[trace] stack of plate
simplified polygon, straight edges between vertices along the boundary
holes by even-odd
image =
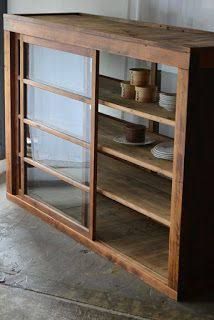
[[[160,92],[159,97],[159,105],[169,111],[174,111],[176,106],[176,94],[172,93],[170,93]]]
[[[173,150],[174,152],[173,142],[162,142],[154,147],[151,151],[152,154],[157,158],[169,160],[173,161]]]

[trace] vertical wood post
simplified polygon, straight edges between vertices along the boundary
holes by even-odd
[[[17,168],[18,166],[18,123],[17,119],[18,113],[18,103],[17,98],[18,90],[17,92],[18,84],[18,76],[17,53],[17,38],[16,34],[5,31],[4,34],[4,52],[5,74],[4,78],[5,92],[5,111],[6,145],[6,155],[7,171],[6,175],[7,179],[7,192],[13,194],[17,194],[17,190],[18,172]]]
[[[90,206],[89,229],[89,237],[94,240],[95,237],[96,215],[96,204],[97,182],[97,151],[98,129],[98,117],[99,85],[99,51],[95,50],[92,55],[92,94],[91,117],[91,136],[90,159]]]
[[[212,144],[214,113],[213,104],[214,52],[214,48],[199,48],[191,51],[189,71],[179,70],[178,77],[178,96],[176,116],[174,177],[173,181],[171,223],[169,262],[169,285],[178,291],[178,299],[183,299],[195,295],[200,296],[214,288],[214,279],[213,275],[214,267],[214,259],[213,250],[209,247],[214,240],[213,232],[214,220],[213,184],[214,176],[214,154],[212,151]]]
[[[6,152],[7,168],[6,172],[7,172],[6,176],[7,182],[7,192],[12,193],[12,168],[13,168],[12,164],[13,160],[12,156],[12,118],[11,114],[12,110],[11,89],[11,34],[9,31],[5,31],[4,34],[4,54],[5,74],[5,78],[4,76],[5,84],[5,125],[7,130],[6,141]]]
[[[20,38],[20,153],[21,157],[20,162],[21,175],[20,194],[24,196],[26,186],[25,183],[25,165],[24,161],[25,153],[25,127],[24,123],[25,113],[25,106],[24,87],[24,81],[23,83],[24,75],[24,44],[22,36]]]
[[[151,73],[150,84],[154,86],[157,85],[157,78],[158,64],[156,63],[152,63],[151,66]],[[159,133],[159,123],[151,120],[149,120],[149,131],[152,132]]]
[[[185,70],[179,69],[178,72],[177,97],[176,110],[176,124],[175,129],[174,152],[173,177],[172,189],[171,210],[171,223],[169,245],[169,286],[177,291],[178,283],[179,265],[181,225],[182,215],[183,186],[184,168],[184,162],[186,139],[187,106],[188,100],[188,92],[189,74],[189,70]]]

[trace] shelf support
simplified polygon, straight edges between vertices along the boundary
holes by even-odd
[[[158,64],[156,63],[151,63],[151,72],[150,83],[153,87],[154,86],[158,85],[158,80],[157,76],[158,68]],[[150,132],[159,133],[159,123],[151,120],[149,120],[149,130]]]

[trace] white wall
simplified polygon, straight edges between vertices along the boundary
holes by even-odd
[[[8,11],[11,13],[30,13],[53,12],[84,12],[105,15],[119,17],[127,17],[128,4],[128,0],[83,0],[8,0]]]
[[[141,5],[140,14],[140,19],[147,21],[151,21],[159,23],[171,24],[179,26],[182,26],[214,31],[214,0],[143,0],[140,1]]]

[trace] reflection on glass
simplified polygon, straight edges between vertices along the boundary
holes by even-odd
[[[90,166],[90,155],[89,150],[45,132],[36,128],[26,126],[27,138],[26,137],[27,151],[27,156],[40,163],[48,166],[56,170],[64,175],[84,184],[89,185],[90,174],[89,170]]]
[[[32,167],[27,167],[27,194],[33,198],[51,206],[58,210],[66,216],[71,218],[75,220],[82,225],[87,226],[88,215],[89,205],[89,199],[88,194],[46,173],[36,168]]]
[[[92,60],[90,57],[86,57],[66,52],[51,49],[39,46],[29,44],[29,60],[28,75],[29,79],[47,84],[70,91],[89,97],[91,97],[91,66]]]
[[[80,101],[75,100],[62,96],[43,90],[34,87],[28,86],[27,89],[27,117],[32,120],[40,122],[50,127],[85,141],[90,142],[90,106]]]

